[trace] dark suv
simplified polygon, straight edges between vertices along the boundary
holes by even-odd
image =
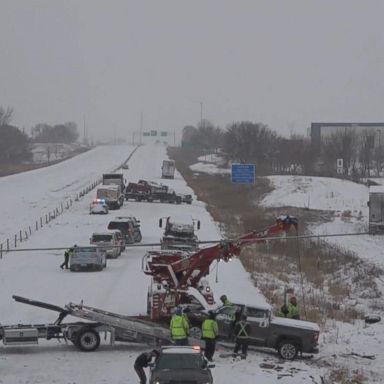
[[[134,242],[141,242],[142,240],[141,227],[141,223],[139,219],[138,219],[134,216],[117,216],[116,219],[119,220],[127,220],[131,222],[132,226],[133,235],[134,239]]]
[[[124,237],[127,244],[131,244],[142,241],[142,237],[140,227],[140,221],[133,217],[116,217],[114,220],[110,221],[107,228],[110,229],[116,229],[120,230]]]
[[[160,355],[153,365],[151,365],[151,374],[149,382],[151,384],[170,384],[179,383],[208,384],[212,384],[213,380],[210,368],[212,368],[216,365],[207,361],[199,347],[183,346],[170,346],[161,348]]]
[[[232,304],[234,305],[220,307],[216,311],[216,318],[219,328],[219,339],[225,340],[229,340],[233,339],[233,330],[235,321],[240,318],[242,314],[247,314],[247,320],[251,326],[250,345],[265,347],[276,349],[281,357],[288,360],[292,360],[297,356],[298,352],[311,353],[318,353],[319,326],[312,322],[272,316],[271,311],[269,307],[261,307],[250,306],[243,304]],[[192,309],[189,315],[192,327],[191,332],[195,337],[199,337],[199,327],[201,327],[202,322],[207,316],[207,311]]]

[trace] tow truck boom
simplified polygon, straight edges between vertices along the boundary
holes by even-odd
[[[292,216],[281,216],[276,219],[275,224],[260,231],[252,231],[234,240],[224,240],[219,242],[213,246],[201,249],[194,253],[179,251],[174,252],[168,251],[151,251],[146,254],[143,259],[143,269],[144,273],[153,277],[153,283],[164,286],[168,292],[164,295],[160,293],[160,296],[164,296],[162,302],[166,302],[166,296],[173,290],[174,301],[177,305],[178,297],[177,292],[185,291],[189,287],[197,288],[202,277],[207,275],[212,262],[221,260],[228,261],[235,256],[239,256],[243,248],[249,245],[257,243],[265,242],[267,238],[274,237],[279,234],[286,233],[293,227],[297,230],[298,226],[298,222],[296,218]],[[213,296],[210,291],[207,300],[212,305]],[[159,298],[156,304],[158,306]],[[153,305],[153,301],[149,305]]]

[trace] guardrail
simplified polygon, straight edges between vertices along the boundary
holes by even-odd
[[[102,183],[102,179],[101,177],[84,188],[74,196],[62,202],[54,209],[35,220],[35,223],[25,228],[20,229],[17,233],[9,237],[0,243],[0,259],[2,259],[4,253],[8,252],[12,249],[17,248],[22,243],[28,240],[33,233],[38,231],[69,209],[73,204],[73,203],[78,201]],[[114,172],[121,168],[124,163],[127,163],[139,147],[137,145],[132,151],[124,162],[111,171]]]

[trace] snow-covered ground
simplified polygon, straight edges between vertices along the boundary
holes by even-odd
[[[321,235],[341,233],[342,234],[362,232],[368,232],[368,209],[367,205],[369,189],[363,185],[340,179],[319,177],[293,176],[271,176],[267,178],[272,182],[274,190],[264,198],[261,204],[267,207],[294,207],[327,211],[333,214],[333,221],[325,223],[318,223],[309,228],[312,234]],[[354,369],[364,375],[366,382],[382,382],[384,375],[384,369],[381,362],[384,349],[384,320],[374,325],[365,325],[363,321],[352,324],[333,323],[327,325],[326,333],[322,334],[323,343],[319,357],[319,361],[326,361],[329,367],[337,366],[351,367],[350,372]],[[330,237],[325,240],[353,252],[362,259],[384,269],[384,260],[383,256],[384,240],[383,236],[357,235],[359,236]],[[218,165],[219,159],[202,156],[197,164],[191,166],[192,171],[217,174],[224,172]],[[384,295],[384,279],[372,277],[377,283],[380,290]],[[375,355],[375,360],[366,359],[350,354]],[[384,318],[384,312],[379,308],[375,313]],[[333,355],[335,357],[332,363],[328,357]]]
[[[199,162],[190,166],[191,170],[197,173],[218,174],[230,174],[231,170],[223,167],[225,163],[224,159],[218,155],[214,154],[209,154],[198,157]]]
[[[141,261],[146,248],[127,249],[117,260],[109,260],[107,269],[99,273],[73,273],[58,269],[63,257],[62,252],[55,251],[7,253],[0,261],[0,321],[4,324],[27,323],[47,323],[55,320],[55,313],[14,302],[10,296],[14,294],[60,305],[83,300],[85,304],[124,314],[143,314],[146,310],[146,297],[149,278],[141,272]],[[281,362],[274,352],[250,352],[248,360],[237,362],[215,356],[216,367],[213,371],[215,383],[230,384],[235,382],[250,383],[321,383],[321,378],[338,363],[359,371],[371,379],[365,382],[379,382],[384,375],[384,368],[380,358],[384,348],[383,343],[384,327],[383,322],[370,326],[359,323],[353,325],[337,324],[321,335],[320,355],[313,361]],[[43,341],[39,346],[21,347],[0,347],[0,384],[52,383],[65,384],[81,384],[89,381],[95,384],[126,384],[139,382],[133,370],[133,361],[141,351],[148,350],[148,346],[123,343],[111,346],[105,341],[96,353],[81,353],[71,344]],[[7,235],[40,216],[63,200],[76,194],[86,185],[123,163],[132,151],[130,146],[101,147],[54,166],[0,179],[0,191],[2,198],[1,234]],[[335,210],[337,216],[334,223],[321,225],[313,229],[321,232],[350,231],[349,225],[358,225],[366,220],[366,196],[362,187],[352,183],[347,185],[333,179],[296,180],[297,188],[289,177],[280,180],[276,190],[267,197],[268,205],[280,206],[308,204],[308,193],[311,208]],[[65,247],[74,244],[87,244],[92,232],[105,229],[109,219],[115,216],[114,210],[105,216],[89,215],[88,207],[95,190],[83,197],[56,219],[32,235],[24,245],[30,247]],[[118,214],[133,214],[142,220],[143,243],[157,242],[163,233],[157,222],[160,217],[187,215],[201,221],[201,228],[198,234],[201,240],[220,239],[219,231],[202,202],[194,200],[192,205],[126,202]],[[220,263],[216,283],[216,269],[211,273],[210,282],[216,297],[225,292],[232,300],[264,305],[265,301],[237,259],[229,263]],[[141,146],[129,160],[129,170],[121,170],[129,182],[142,178],[165,183],[180,193],[193,193],[177,171],[174,181],[160,179],[162,160],[166,158],[165,148],[161,145]],[[367,241],[360,237],[355,240],[345,238],[346,246],[355,246],[360,257],[372,257],[372,261],[380,262],[379,253],[383,247],[378,236]],[[350,224],[339,218],[344,210],[354,211]],[[356,353],[376,356],[376,360],[364,359],[349,354]],[[358,219],[360,209],[363,213],[363,221]],[[294,196],[304,190],[304,195]]]
[[[47,323],[55,320],[56,313],[14,302],[10,296],[14,294],[63,306],[70,301],[77,302],[84,300],[84,304],[124,314],[144,314],[146,310],[146,298],[149,278],[141,272],[141,261],[146,248],[127,249],[117,260],[109,260],[107,269],[98,273],[72,273],[58,268],[64,256],[59,251],[15,252],[5,254],[0,261],[0,320],[2,324],[29,323]],[[93,353],[81,353],[71,344],[59,344],[55,341],[43,341],[40,346],[0,348],[1,384],[40,383],[125,383],[138,383],[133,368],[133,362],[138,353],[150,347],[143,345],[121,344],[110,346],[105,341],[98,351]],[[98,178],[105,172],[124,162],[133,149],[128,146],[113,146],[100,148],[54,166],[1,179],[1,187],[8,199],[3,205],[6,216],[2,216],[2,226],[7,225],[7,233],[24,224],[25,220],[38,216],[45,210],[47,205],[54,205],[63,198],[74,193],[91,179]],[[82,198],[56,219],[32,235],[24,245],[30,247],[57,247],[87,244],[92,232],[105,229],[109,219],[115,215],[113,211],[104,216],[89,215],[88,206],[93,197],[91,193]],[[269,369],[260,370],[259,364],[266,360],[281,364],[275,354],[251,353],[247,361],[234,363],[227,359],[216,358],[217,366],[213,372],[216,383],[228,384],[238,380],[244,383],[262,382],[275,383],[279,374],[294,371],[294,375],[281,377],[280,383],[313,383],[309,373],[319,382],[320,370],[303,362],[284,363],[282,372]],[[158,226],[158,218],[184,213],[201,221],[200,240],[220,238],[218,229],[201,202],[194,201],[192,205],[127,202],[118,214],[133,214],[142,220],[143,242],[157,242],[163,232]],[[238,260],[220,264],[216,283],[216,270],[210,278],[216,297],[226,292],[232,300],[265,305],[265,300],[254,286]],[[177,191],[193,193],[177,172],[175,180],[160,180],[161,162],[166,156],[165,148],[160,145],[139,147],[129,162],[129,170],[123,171],[128,181],[143,178],[166,183]]]

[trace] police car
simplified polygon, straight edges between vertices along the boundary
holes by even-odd
[[[206,384],[213,384],[213,379],[211,370],[215,365],[206,359],[199,346],[166,346],[161,348],[160,355],[153,364],[150,364],[151,368],[150,384],[162,384],[183,383]]]
[[[90,214],[108,214],[109,210],[105,200],[103,199],[94,199],[90,205]]]

